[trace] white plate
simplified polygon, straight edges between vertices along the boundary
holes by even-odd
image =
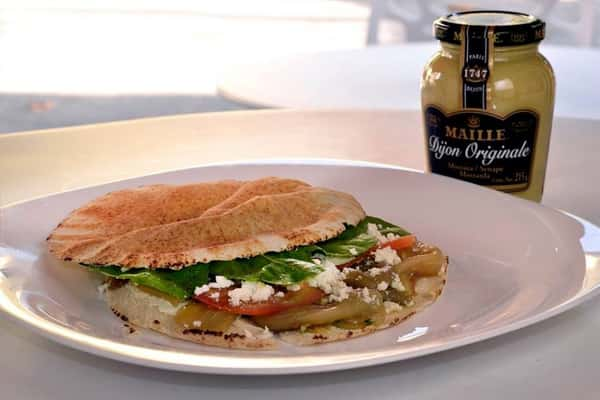
[[[532,203],[450,179],[390,167],[352,163],[311,161],[304,163],[262,163],[214,166],[172,172],[58,194],[0,209],[0,310],[50,339],[87,352],[137,364],[168,369],[225,374],[287,374],[345,369],[407,359],[472,343],[515,330],[550,317],[573,307],[597,292],[600,276],[600,263],[597,256],[600,246],[600,229],[584,221]],[[283,346],[276,351],[246,351],[212,348],[173,339],[148,331],[139,331],[131,336],[98,296],[96,288],[99,278],[79,267],[58,262],[48,255],[43,239],[69,211],[108,191],[150,183],[180,183],[228,178],[247,179],[266,175],[298,177],[314,184],[338,189],[354,194],[368,212],[406,227],[425,241],[439,245],[450,257],[448,283],[438,302],[413,318],[395,327],[364,337],[337,343],[308,347]]]

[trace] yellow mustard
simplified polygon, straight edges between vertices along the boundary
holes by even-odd
[[[555,78],[550,64],[538,51],[539,43],[545,36],[545,23],[528,14],[497,11],[473,11],[448,15],[433,22],[435,34],[442,46],[425,67],[421,83],[421,96],[424,119],[426,148],[429,171],[503,191],[531,200],[540,201],[542,197],[554,106]]]

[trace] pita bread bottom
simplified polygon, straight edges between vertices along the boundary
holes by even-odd
[[[236,349],[272,349],[277,347],[278,341],[276,337],[269,334],[265,334],[265,330],[242,317],[238,318],[226,332],[203,331],[198,329],[185,329],[175,322],[174,312],[166,312],[156,300],[162,300],[139,289],[134,285],[129,283],[120,287],[108,290],[106,294],[107,301],[115,314],[133,325],[154,330],[172,337],[207,345]],[[396,325],[432,304],[440,296],[446,281],[447,263],[442,269],[436,285],[425,293],[417,293],[414,298],[414,304],[386,314],[385,323],[378,325],[372,325],[359,329],[343,329],[330,325],[310,328],[303,332],[298,330],[281,332],[277,335],[282,341],[295,345],[312,345],[350,339],[369,334]]]
[[[205,331],[200,329],[187,329],[176,323],[173,312],[167,312],[161,304],[160,299],[139,289],[134,285],[129,283],[120,287],[106,290],[106,298],[113,312],[123,320],[138,327],[151,329],[176,338],[212,346],[236,349],[271,349],[277,347],[277,340],[270,334],[265,335],[265,331],[254,324],[242,318],[238,318],[226,332]]]

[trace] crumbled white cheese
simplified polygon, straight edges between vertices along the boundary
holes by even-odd
[[[259,302],[268,300],[275,292],[274,288],[272,286],[259,282],[249,282],[243,281],[240,288],[233,289],[228,292],[230,305],[239,306],[241,302]]]
[[[284,297],[285,295],[285,293],[280,291],[276,292],[274,296],[277,297]]]
[[[387,265],[386,266],[379,268],[375,267],[368,270],[367,271],[368,274],[372,276],[376,276],[382,273],[389,271],[391,268],[391,266]]]
[[[388,241],[392,241],[400,238],[401,236],[391,233],[389,233],[385,236]]]
[[[391,287],[396,290],[399,291],[405,291],[406,289],[402,283],[398,275],[394,273],[392,276],[393,278],[391,283]]]
[[[198,296],[209,291],[210,290],[210,286],[207,284],[204,285],[200,287],[196,287],[194,290],[194,295]]]
[[[383,281],[377,285],[377,290],[381,291],[385,291],[388,287],[389,286],[387,282]]]
[[[192,324],[194,328],[200,328],[202,324],[202,321],[200,320],[194,320]]]
[[[366,288],[359,289],[359,294],[363,301],[367,303],[371,303],[375,300],[374,296],[372,296],[368,288],[364,287]]]
[[[213,299],[218,300],[220,296],[220,293],[218,292],[214,292],[210,294],[209,297]]]
[[[395,250],[389,247],[384,247],[376,250],[374,254],[375,256],[375,262],[380,263],[387,265],[395,265],[401,262],[401,258],[400,258]]]
[[[386,301],[383,303],[385,308],[385,312],[389,314],[389,313],[398,312],[402,310],[402,306],[394,302],[388,301]]]
[[[287,291],[299,291],[301,288],[302,287],[298,284],[292,284],[294,285],[289,285],[286,287]]]
[[[354,247],[350,248],[349,249],[350,254],[356,256],[358,254],[358,250],[357,252],[356,248],[352,248]]]
[[[200,287],[195,287],[194,294],[197,296],[207,292],[212,288],[218,288],[216,289],[226,288],[234,285],[234,282],[222,276],[217,275],[215,278],[215,282],[211,282]]]
[[[329,295],[328,298],[330,302],[336,301],[339,302],[349,297],[349,295],[352,291],[352,288],[348,287],[344,281],[344,274],[338,270],[335,264],[325,259],[324,266],[324,271],[313,277],[308,280],[308,284],[312,287],[319,288]]]
[[[380,243],[384,243],[388,241],[379,231],[376,225],[370,222],[367,226],[367,231],[368,235],[375,237],[378,241]]]
[[[213,287],[220,288],[224,288],[232,286],[234,283],[234,282],[226,278],[227,277],[217,275],[216,277],[215,275],[215,282]]]
[[[311,260],[313,261],[313,263],[318,265],[322,265],[320,264],[322,263],[320,259],[316,258]]]
[[[399,239],[401,236],[395,234],[390,232],[385,235],[378,230],[383,229],[383,225],[376,225],[371,223],[367,225],[367,233],[371,236],[376,238],[380,244],[388,242],[394,240]]]

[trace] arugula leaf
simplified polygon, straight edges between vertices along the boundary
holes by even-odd
[[[276,253],[273,252],[247,259],[240,259],[229,261],[214,261],[209,264],[211,274],[216,275],[222,275],[229,279],[243,280],[248,281],[261,281],[267,283],[281,285],[292,285],[303,281],[310,277],[315,276],[323,270],[320,266],[313,261],[313,253],[320,249],[315,246],[304,246],[294,250]]]
[[[315,263],[291,258],[269,257],[263,257],[268,259],[269,263],[265,265],[259,274],[259,279],[264,282],[274,284],[285,285],[289,285],[301,282],[308,278],[316,275],[323,271],[322,267]]]
[[[108,266],[86,265],[86,267],[110,277],[120,279],[127,279],[136,284],[152,288],[176,298],[183,300],[191,297],[196,286],[201,286],[208,283],[208,269],[206,264],[198,264],[179,270],[173,270],[163,269],[151,270],[143,268],[139,268],[122,271],[120,267],[114,266]]]
[[[379,231],[384,235],[391,233],[401,236],[407,235],[410,233],[397,226],[375,217],[368,216],[357,225],[348,228],[338,236],[318,245],[329,260],[337,265],[348,262],[372,248],[378,242],[376,238],[368,234],[368,225],[373,224],[377,225]]]
[[[222,275],[229,279],[252,281],[258,281],[260,272],[265,265],[268,264],[269,261],[260,256],[247,259],[237,259],[229,261],[213,261],[208,264],[211,275]]]
[[[400,227],[390,223],[377,217],[367,216],[357,227],[363,225],[366,233],[369,222],[377,225],[378,229],[382,234],[386,235],[390,233],[400,236],[410,235],[410,232],[407,231]]]

